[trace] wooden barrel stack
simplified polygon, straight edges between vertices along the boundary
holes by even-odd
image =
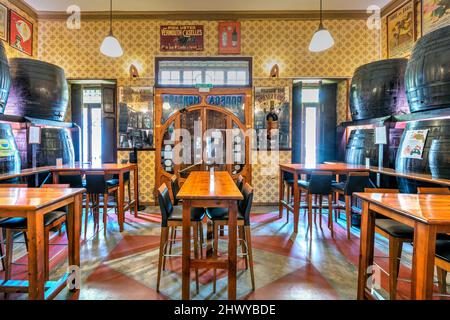
[[[350,90],[350,108],[353,120],[359,120],[377,118],[387,116],[409,113],[405,92],[404,80],[404,76],[408,60],[406,59],[388,59],[370,63],[357,68],[353,77]]]
[[[3,114],[5,108],[7,103],[10,89],[11,79],[10,74],[10,70],[7,57],[5,51],[4,46],[2,41],[0,41],[0,114]]]
[[[68,88],[64,70],[58,66],[38,60],[22,58],[14,58],[10,60],[11,84],[10,97],[5,112],[7,114],[58,121],[64,121],[66,115],[68,99]]]
[[[424,36],[417,42],[413,49],[411,57],[406,69],[405,79],[407,96],[411,112],[415,112],[441,108],[450,107],[450,26],[446,26]]]

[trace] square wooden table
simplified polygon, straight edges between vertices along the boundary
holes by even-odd
[[[351,172],[369,172],[369,169],[364,166],[341,163],[329,163],[325,164],[317,164],[313,165],[297,164],[280,164],[279,181],[279,212],[280,218],[282,218],[283,208],[293,212],[294,216],[294,233],[292,238],[295,238],[298,232],[298,228],[300,205],[300,199],[298,183],[300,174],[310,174],[316,171],[324,171],[333,173],[335,175],[347,175]],[[292,174],[294,178],[293,186],[294,190],[294,204],[292,206],[284,200],[284,171]]]
[[[28,292],[30,300],[35,300],[52,299],[65,287],[69,278],[70,274],[66,273],[62,278],[56,281],[45,281],[44,262],[45,257],[44,252],[44,216],[49,213],[67,205],[68,208],[66,227],[68,231],[68,252],[69,266],[80,266],[80,223],[82,207],[82,195],[85,189],[37,188],[0,188],[0,218],[21,217],[27,219],[28,255],[28,281],[20,281],[10,280],[6,282],[2,281],[0,284],[0,291],[13,293],[16,292]]]
[[[51,171],[53,175],[53,183],[57,185],[58,181],[59,173],[64,172],[80,172],[83,174],[90,171],[101,171],[107,174],[117,174],[119,177],[119,188],[118,211],[118,222],[121,233],[124,229],[125,215],[125,211],[133,206],[135,218],[138,214],[138,181],[138,168],[137,164],[98,164],[87,164],[71,166],[52,167]],[[124,206],[125,200],[125,194],[124,173],[133,171],[134,177],[134,200],[130,200],[126,207]]]
[[[237,242],[237,200],[243,200],[243,196],[237,187],[231,176],[228,172],[215,172],[213,176],[208,172],[192,172],[182,186],[177,196],[178,199],[183,200],[183,217],[182,246],[182,299],[186,300],[190,299],[190,272],[191,268],[207,268],[228,269],[228,299],[232,300],[236,299]],[[190,245],[191,207],[210,208],[224,207],[229,209],[228,230],[228,259],[206,257],[206,259],[191,259],[191,250]]]
[[[435,256],[436,233],[450,233],[450,195],[410,194],[386,194],[356,193],[355,196],[363,200],[363,204],[358,281],[358,299],[374,298],[370,291],[366,287],[368,276],[367,268],[373,265],[374,251],[375,215],[378,213],[414,228],[414,247],[413,252],[411,298],[417,300],[432,299]]]

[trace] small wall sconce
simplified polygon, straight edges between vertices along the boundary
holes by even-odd
[[[130,76],[130,78],[134,79],[139,78],[139,73],[137,67],[133,64],[132,63],[129,70]]]
[[[279,76],[279,66],[278,64],[274,64],[271,69],[270,73],[270,77],[274,78],[278,78]]]

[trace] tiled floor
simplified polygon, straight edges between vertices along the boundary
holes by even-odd
[[[275,300],[320,299],[356,299],[357,269],[359,250],[359,236],[357,228],[352,229],[353,235],[351,240],[347,240],[343,220],[335,225],[336,234],[333,240],[327,228],[326,215],[321,230],[318,225],[314,226],[312,239],[306,238],[305,217],[301,212],[299,234],[294,242],[290,241],[293,228],[291,215],[290,222],[286,223],[286,212],[283,219],[278,219],[278,212],[276,207],[254,207],[252,215],[252,237],[254,252],[256,291],[251,292],[250,275],[240,262],[238,274],[238,299],[271,299]],[[81,248],[82,274],[81,292],[75,296],[65,290],[56,298],[64,299],[181,299],[181,258],[169,258],[167,269],[163,274],[160,293],[155,292],[160,232],[159,226],[160,220],[158,207],[149,207],[136,218],[128,214],[124,233],[120,234],[111,212],[106,236],[102,230],[94,235],[92,223],[89,225],[88,236]],[[192,280],[191,293],[192,299],[227,299],[227,278],[225,272],[218,272],[217,294],[212,291],[212,270],[200,270],[200,294],[195,294],[195,282]],[[51,278],[57,277],[66,271],[65,251],[55,257],[52,262]],[[381,238],[377,238],[376,262],[387,270],[387,259],[383,258],[387,251],[387,242]],[[400,278],[410,278],[411,245],[405,245]],[[400,281],[398,299],[409,299],[409,282]],[[27,263],[23,245],[17,245],[15,261],[21,263]],[[23,266],[14,266],[14,279],[25,279],[27,269]],[[55,234],[52,243],[65,243],[66,239]],[[52,255],[63,249],[60,245],[51,248]],[[23,299],[26,295],[10,295],[8,299]],[[226,251],[226,237],[220,243],[221,250]],[[382,275],[382,287],[387,287],[387,277]],[[175,253],[182,251],[179,242],[175,247]]]

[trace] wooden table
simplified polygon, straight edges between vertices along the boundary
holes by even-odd
[[[363,204],[358,281],[358,299],[374,298],[366,287],[368,275],[367,271],[368,267],[373,265],[375,224],[375,214],[379,213],[414,228],[414,242],[412,272],[412,287],[411,298],[417,300],[432,299],[435,253],[436,233],[450,233],[450,195],[437,195],[385,194],[355,193],[355,196],[363,200]]]
[[[294,215],[294,232],[293,237],[294,239],[298,232],[298,228],[300,205],[300,199],[298,183],[300,174],[310,174],[316,171],[325,171],[330,172],[336,175],[346,175],[352,172],[366,172],[370,170],[364,166],[341,163],[337,163],[333,164],[329,163],[330,164],[318,164],[309,166],[304,164],[280,164],[279,181],[279,210],[280,218],[282,218],[283,208],[289,211],[292,211]],[[293,189],[294,187],[294,206],[291,205],[284,200],[284,172],[288,172],[292,174],[294,178]]]
[[[68,250],[69,266],[80,266],[80,222],[82,207],[82,195],[85,189],[38,188],[0,188],[0,218],[15,217],[22,217],[27,219],[28,253],[28,281],[20,281],[10,280],[6,282],[2,282],[0,286],[0,291],[7,292],[28,292],[29,299],[36,300],[51,299],[55,297],[67,284],[70,274],[66,273],[62,278],[56,281],[45,281],[44,264],[44,216],[49,213],[64,206],[68,206],[67,221],[66,227],[68,231]]]
[[[188,177],[178,193],[177,198],[183,201],[183,221],[182,244],[182,299],[186,300],[190,299],[190,272],[191,268],[206,268],[228,269],[228,299],[232,300],[236,300],[237,240],[237,201],[243,199],[243,196],[237,187],[231,176],[228,172],[215,172],[212,180],[209,172],[192,172]],[[225,207],[229,209],[228,230],[229,239],[228,246],[228,259],[213,258],[209,255],[204,259],[191,259],[190,237],[190,213],[191,207],[202,207],[206,208]]]
[[[45,166],[41,167],[31,168],[21,170],[16,172],[14,172],[4,173],[0,174],[0,182],[3,181],[11,179],[20,178],[29,176],[36,175],[43,173],[50,173],[51,169],[55,167],[53,166]]]
[[[120,231],[121,233],[124,229],[125,215],[125,211],[132,207],[134,208],[134,214],[137,218],[138,212],[138,172],[138,168],[137,164],[87,164],[71,166],[53,167],[50,169],[53,174],[53,183],[58,184],[58,177],[61,172],[80,172],[83,174],[90,171],[101,171],[107,174],[117,174],[119,177],[119,188],[118,211],[118,220]],[[125,196],[124,173],[133,171],[134,177],[134,200],[130,200],[126,207],[125,204]]]

